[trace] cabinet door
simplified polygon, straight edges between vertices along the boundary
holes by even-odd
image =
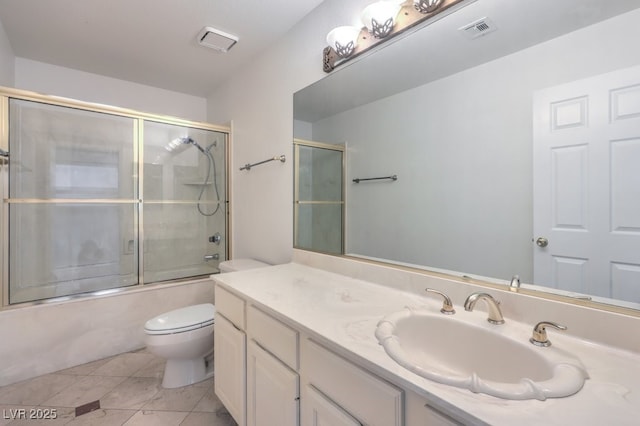
[[[302,426],[362,426],[362,424],[333,402],[326,397],[312,386],[307,385],[304,394],[302,401],[302,413],[301,422]]]
[[[246,390],[245,385],[246,366],[245,362],[246,351],[245,334],[221,315],[216,315],[214,333],[214,345],[215,393],[239,425],[245,425]]]
[[[298,426],[299,381],[298,374],[291,370],[273,356],[260,347],[255,341],[251,340],[248,344],[247,357],[247,425],[252,426]]]
[[[332,401],[344,409],[364,424],[382,426],[405,426],[404,417],[403,391],[400,389],[316,343],[308,339],[304,339],[301,345],[301,375],[304,379],[304,384],[311,385]]]

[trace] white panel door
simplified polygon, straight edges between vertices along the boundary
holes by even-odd
[[[273,356],[260,347],[255,341],[251,340],[248,344],[247,353],[247,425],[252,426],[298,426],[299,385],[298,374],[287,367]]]
[[[217,396],[238,424],[244,426],[246,409],[246,374],[245,364],[246,346],[245,333],[238,329],[218,312],[215,319],[214,336],[214,368],[215,374],[214,389]]]
[[[534,127],[534,236],[534,282],[564,290],[636,302],[640,302],[640,67],[633,67],[535,92],[533,101]]]
[[[363,425],[350,415],[344,410],[332,401],[327,398],[312,386],[307,385],[305,389],[302,403],[303,403],[301,422],[302,426],[361,426]]]

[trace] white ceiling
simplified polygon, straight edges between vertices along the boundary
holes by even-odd
[[[236,70],[282,36],[323,0],[50,0],[0,0],[0,18],[15,56],[189,94],[205,97]],[[227,53],[220,53],[197,44],[197,36],[204,26],[210,26],[239,37],[239,42]]]

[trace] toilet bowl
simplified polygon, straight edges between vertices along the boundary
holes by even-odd
[[[161,314],[147,321],[144,327],[146,347],[150,352],[167,360],[162,383],[163,388],[176,388],[196,383],[207,379],[213,376],[213,352],[214,336],[215,306],[209,302],[185,307]],[[219,263],[219,268],[222,273],[251,269],[270,265],[251,259],[236,259]]]
[[[185,307],[161,314],[147,321],[144,326],[146,347],[150,352],[167,360],[166,362],[162,386],[166,388],[176,388],[199,382],[213,376],[213,364],[210,359],[213,352],[215,306],[209,303]]]

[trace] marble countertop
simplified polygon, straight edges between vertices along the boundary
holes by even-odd
[[[567,334],[549,333],[554,345],[576,356],[586,368],[590,376],[581,391],[569,397],[519,401],[505,400],[434,382],[423,378],[401,367],[388,356],[375,337],[374,332],[380,319],[407,306],[422,307],[438,312],[442,303],[437,299],[375,284],[295,263],[212,276],[216,282],[273,314],[283,321],[313,337],[335,351],[384,378],[427,399],[432,406],[469,422],[485,422],[492,425],[637,425],[640,418],[640,355],[577,339]],[[486,313],[481,311],[467,312],[460,306],[455,306],[459,315],[477,316],[478,323],[486,322]],[[530,334],[531,326],[512,322],[509,326],[522,327]]]

